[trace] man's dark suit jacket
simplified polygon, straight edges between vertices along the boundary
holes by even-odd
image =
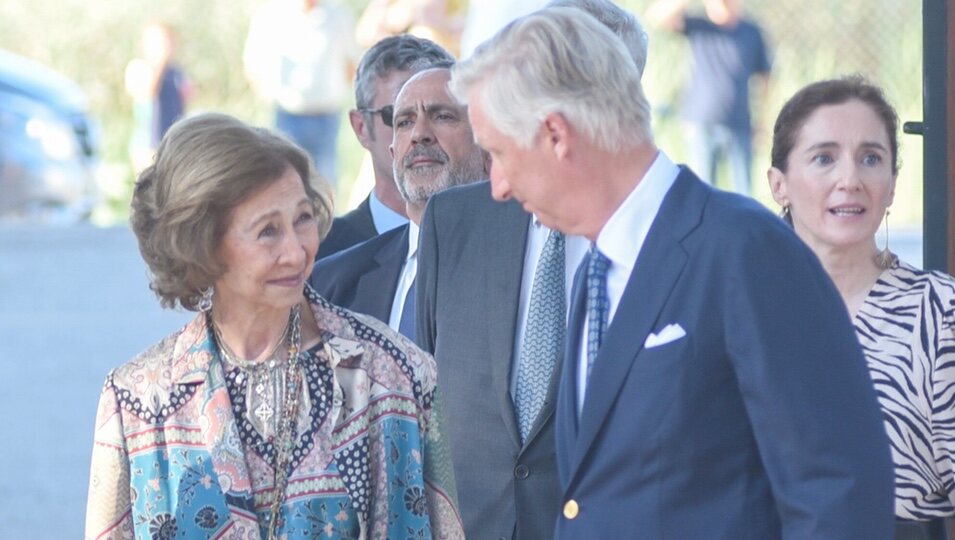
[[[372,238],[378,235],[373,219],[370,206],[370,194],[358,207],[339,217],[334,218],[330,230],[326,237],[320,244],[316,259],[317,261],[334,254]]]
[[[576,365],[585,304],[583,273],[578,271],[557,409],[557,448],[563,508],[555,536],[561,540],[623,538],[790,539],[890,539],[893,533],[893,472],[888,443],[874,389],[845,306],[815,256],[784,223],[754,201],[707,187],[690,171],[684,168],[665,198],[646,239],[592,369],[579,421],[576,402]],[[677,324],[686,334],[671,341],[647,338]]]
[[[418,257],[416,310],[419,345],[437,358],[439,384],[447,413],[446,431],[450,436],[460,510],[468,539],[515,538],[521,540],[550,540],[560,502],[555,459],[553,409],[557,375],[552,383],[551,394],[525,445],[521,443],[509,386],[529,217],[516,202],[498,203],[492,199],[487,181],[446,190],[433,196],[422,219]]]
[[[320,261],[315,264],[309,282],[318,293],[332,303],[356,312],[367,314],[388,323],[401,269],[408,252],[408,224],[391,230]]]

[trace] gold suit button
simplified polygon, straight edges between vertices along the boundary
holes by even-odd
[[[566,502],[563,508],[563,513],[564,517],[568,519],[572,519],[576,518],[579,512],[579,508],[577,502],[572,499]]]

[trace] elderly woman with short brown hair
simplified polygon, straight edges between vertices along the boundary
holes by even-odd
[[[332,208],[327,186],[315,180],[307,155],[286,139],[221,114],[206,114],[178,122],[162,141],[154,163],[138,177],[132,203],[132,225],[151,274],[151,286],[164,306],[200,311],[193,321],[108,375],[97,414],[86,529],[86,538],[307,538],[464,537],[454,505],[453,480],[439,432],[434,360],[380,322],[329,304],[306,285],[321,236],[329,229]]]

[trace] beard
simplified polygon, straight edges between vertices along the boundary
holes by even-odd
[[[412,150],[402,159],[400,168],[396,163],[394,174],[398,191],[406,202],[412,204],[423,204],[434,194],[449,188],[486,179],[485,156],[483,150],[475,146],[475,150],[459,163],[452,164],[448,155],[438,147],[418,147]],[[435,160],[439,163],[409,169],[412,160],[422,156]]]

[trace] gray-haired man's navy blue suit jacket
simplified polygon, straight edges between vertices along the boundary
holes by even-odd
[[[873,386],[843,302],[815,256],[784,223],[753,201],[708,187],[684,168],[665,198],[646,239],[593,366],[579,419],[576,402],[580,331],[586,304],[579,271],[569,318],[571,322],[557,407],[556,439],[563,513],[558,518],[556,537],[562,540],[635,538],[648,539],[890,539],[893,533],[893,474],[888,443]],[[662,338],[668,325],[678,325],[681,331],[669,331],[672,341]]]

